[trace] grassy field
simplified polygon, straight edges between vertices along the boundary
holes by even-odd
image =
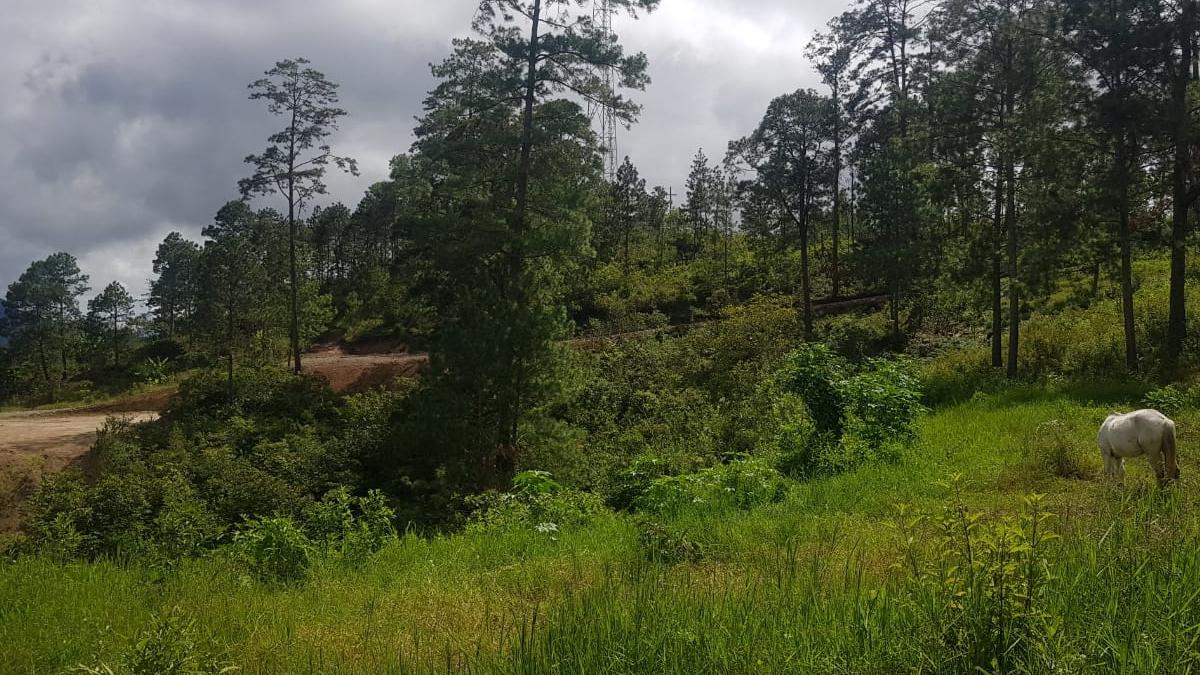
[[[273,588],[247,577],[235,563],[219,557],[160,564],[144,560],[61,565],[42,558],[0,564],[0,669],[7,673],[55,673],[83,664],[97,672],[157,672],[178,661],[214,669],[235,664],[242,673],[607,672],[767,673],[776,672],[1189,672],[1200,665],[1200,530],[1196,525],[1195,414],[1180,415],[1183,484],[1158,492],[1143,461],[1134,463],[1123,487],[1101,480],[1092,437],[1103,416],[1141,397],[1136,386],[1055,391],[1016,390],[931,413],[922,421],[920,438],[900,463],[795,485],[785,501],[755,510],[691,511],[665,525],[703,551],[702,560],[674,565],[653,559],[632,517],[606,515],[586,528],[549,533],[526,530],[476,532],[432,540],[404,536],[357,569],[324,560],[304,584]],[[1046,421],[1060,420],[1058,441],[1047,442]]]

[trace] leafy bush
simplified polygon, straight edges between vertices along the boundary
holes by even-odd
[[[763,504],[781,501],[786,493],[786,481],[770,463],[760,458],[745,457],[727,464],[715,466],[697,473],[664,477],[653,480],[643,494],[634,501],[638,510],[671,516],[677,515],[686,509],[694,507],[749,509]]]
[[[662,523],[642,518],[637,524],[639,545],[646,559],[652,562],[667,564],[693,563],[701,561],[705,556],[702,546],[688,538],[683,532]]]
[[[235,536],[235,550],[255,577],[267,583],[291,583],[301,581],[307,577],[312,559],[312,543],[292,519],[285,517],[267,517],[248,521]]]
[[[469,498],[468,502],[475,510],[471,517],[470,528],[477,531],[493,528],[532,528],[542,532],[550,533],[587,524],[606,510],[601,499],[595,495],[564,487],[549,474],[541,471],[520,472],[514,479],[512,491],[504,493],[489,492]]]
[[[840,388],[849,418],[849,431],[867,444],[870,449],[879,450],[891,445],[907,443],[915,437],[915,422],[924,409],[920,402],[921,397],[920,382],[906,361],[894,359],[871,359],[862,371],[842,383]]]
[[[998,387],[1003,381],[1004,373],[991,367],[988,349],[972,347],[946,351],[924,362],[919,372],[925,401],[928,405],[939,405],[967,401],[980,392],[990,391]]]
[[[868,461],[896,459],[899,448],[914,439],[916,419],[922,412],[920,383],[908,361],[878,358],[868,360],[856,373],[840,358],[823,345],[807,345],[788,356],[776,376],[782,387],[799,395],[807,408],[812,422],[811,431],[797,419],[782,425],[776,441],[781,454],[781,467],[791,475],[811,476],[838,470],[846,470]]]
[[[215,545],[225,532],[225,526],[198,496],[192,486],[180,475],[176,474],[164,482],[162,493],[162,504],[154,520],[154,539],[164,554],[172,558],[176,558],[197,555]]]
[[[614,479],[612,489],[606,501],[613,509],[624,510],[632,509],[637,501],[643,496],[655,481],[664,477],[677,475],[683,472],[677,463],[656,454],[645,454],[637,457],[626,467],[618,472]]]
[[[351,563],[360,563],[395,538],[394,519],[395,513],[388,505],[385,496],[377,490],[372,490],[364,497],[353,497],[347,488],[343,486],[330,491],[320,502],[311,505],[305,512],[306,525],[314,540]]]
[[[1157,410],[1168,416],[1175,416],[1190,408],[1200,407],[1200,386],[1194,385],[1189,386],[1177,384],[1173,384],[1150,391],[1143,399],[1143,406]]]
[[[851,314],[832,317],[819,323],[817,327],[818,337],[836,353],[854,362],[879,355],[895,347],[895,337],[892,333],[886,314],[881,312],[874,312],[865,315]]]
[[[783,387],[798,394],[803,399],[818,432],[840,438],[843,432],[845,421],[845,404],[841,383],[845,376],[845,363],[825,345],[814,343],[805,345],[787,356],[778,376]]]
[[[170,362],[164,357],[149,357],[135,368],[135,374],[139,382],[154,385],[159,385],[166,381],[170,375],[171,371]]]

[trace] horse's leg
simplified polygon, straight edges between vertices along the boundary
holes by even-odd
[[[1161,489],[1166,483],[1167,473],[1165,458],[1160,444],[1156,446],[1151,445],[1151,449],[1144,451],[1154,471],[1158,485]]]
[[[1104,469],[1107,476],[1112,477],[1116,477],[1120,475],[1122,471],[1121,462],[1114,454],[1111,448],[1107,443],[1100,442],[1100,450],[1104,465]]]
[[[1104,467],[1105,476],[1112,476],[1114,472],[1112,465],[1112,461],[1110,454],[1106,448],[1102,440],[1099,444],[1098,444]]]

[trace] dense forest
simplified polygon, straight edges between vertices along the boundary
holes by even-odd
[[[357,564],[394,542],[397,530],[424,537],[503,531],[568,538],[620,514],[650,562],[674,565],[721,559],[726,529],[685,519],[695,503],[736,512],[803,502],[817,513],[836,501],[819,482],[841,477],[870,494],[876,474],[920,465],[922,415],[1017,392],[1093,392],[1084,401],[1146,401],[1174,414],[1200,404],[1200,389],[1179,384],[1200,366],[1194,220],[1200,193],[1200,21],[1195,0],[859,0],[810,38],[807,52],[822,87],[778,93],[756,127],[678,159],[686,190],[648,185],[629,157],[611,163],[593,119],[603,109],[627,126],[638,120],[637,92],[651,85],[647,56],[628,53],[587,4],[565,0],[482,0],[472,29],[439,64],[411,145],[353,207],[326,199],[326,172],[359,173],[356,161],[337,152],[339,86],[302,57],[280,61],[250,86],[250,96],[280,122],[197,242],[173,232],[158,247],[145,299],[114,282],[97,289],[68,252],[34,262],[8,289],[0,316],[0,402],[25,406],[92,400],[166,382],[179,388],[159,420],[135,426],[114,420],[96,445],[97,471],[63,473],[30,490],[23,532],[8,546],[12,557],[43,556],[58,562],[139,556],[162,562],[230,553],[264,584],[302,583],[316,549]],[[972,586],[982,624],[954,623],[921,655],[950,672],[1056,672],[1052,623],[1041,539],[1042,501],[1032,498],[1027,516],[978,534],[996,565],[971,558],[964,573],[1022,586],[1021,608]],[[429,356],[419,375],[363,391],[336,393],[304,367],[312,346],[398,345]],[[919,657],[862,647],[871,668],[843,644],[837,664],[810,660],[815,672],[895,672]],[[915,611],[861,630],[921,634],[929,617]],[[611,11],[629,21],[657,9],[660,0],[609,0]],[[1069,420],[1014,444],[1062,448]],[[721,668],[714,662],[675,666],[690,672],[757,672],[750,664]],[[1051,470],[1059,479],[1087,471],[1061,453]],[[536,658],[588,659],[551,641]],[[943,557],[942,587],[956,593],[958,567]],[[846,604],[850,614],[888,600],[882,593]],[[935,574],[912,562],[914,576],[928,582]],[[944,478],[903,474],[915,484]]]

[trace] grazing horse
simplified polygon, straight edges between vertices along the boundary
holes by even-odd
[[[1160,486],[1179,479],[1176,451],[1176,432],[1174,422],[1158,411],[1152,410],[1140,410],[1129,414],[1111,414],[1100,428],[1098,441],[1106,472],[1110,476],[1124,476],[1124,459],[1146,455],[1154,470]]]

